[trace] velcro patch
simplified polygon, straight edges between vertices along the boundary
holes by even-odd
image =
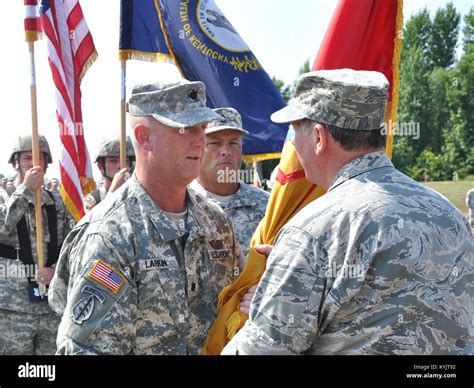
[[[99,259],[96,262],[92,268],[89,272],[87,276],[97,282],[103,285],[109,289],[115,294],[120,290],[126,279],[120,273],[115,271],[108,265]]]
[[[177,263],[175,259],[173,258],[168,258],[164,257],[166,258],[156,259],[150,259],[140,260],[139,263],[139,267],[141,271],[145,271],[157,269],[162,269],[173,268],[177,267]]]
[[[80,300],[73,306],[72,311],[71,320],[77,324],[81,324],[90,318],[94,309],[95,301],[95,297],[103,304],[105,300],[105,296],[103,295],[101,291],[93,287],[87,285],[83,287],[82,291],[88,295]]]

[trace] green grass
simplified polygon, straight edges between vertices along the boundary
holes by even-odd
[[[441,181],[439,182],[423,182],[423,184],[440,193],[449,199],[463,214],[467,214],[468,209],[467,208],[465,200],[466,198],[466,194],[469,189],[474,188],[474,181]]]

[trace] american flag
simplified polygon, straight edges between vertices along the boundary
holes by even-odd
[[[112,290],[114,294],[118,292],[124,281],[123,276],[116,272],[110,267],[102,261],[98,260],[89,273],[88,276],[93,279],[104,285],[108,288]]]
[[[77,221],[84,215],[83,196],[95,188],[90,159],[85,143],[82,127],[81,94],[80,83],[85,73],[97,56],[93,40],[86,23],[78,0],[42,0],[40,10],[42,30],[47,42],[48,57],[56,90],[57,114],[60,130],[60,138],[61,142],[59,159],[62,185],[61,193],[68,210]]]
[[[41,32],[41,26],[39,18],[38,0],[24,0],[25,10],[25,18],[24,22],[25,32],[25,40],[28,42],[33,42],[39,39]]]

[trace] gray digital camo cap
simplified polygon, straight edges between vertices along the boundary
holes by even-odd
[[[335,70],[323,70],[306,73],[298,78],[294,96],[286,107],[272,114],[271,119],[277,123],[286,123],[306,118],[319,122],[347,129],[360,130],[372,130],[379,129],[383,126],[388,95],[389,84],[386,78],[382,73],[373,71],[357,71],[350,69],[339,69]]]
[[[179,81],[170,82],[140,83],[133,86],[127,106],[127,110],[131,116],[151,116],[163,124],[175,128],[191,127],[198,124],[212,120],[223,119],[211,109],[206,106],[206,99],[205,84],[199,81],[191,82],[183,79]]]
[[[238,111],[232,108],[218,108],[213,111],[222,116],[223,120],[213,120],[209,122],[205,132],[207,134],[213,133],[224,130],[234,130],[239,132],[243,135],[247,135],[250,133],[242,128],[242,121],[241,116]]]

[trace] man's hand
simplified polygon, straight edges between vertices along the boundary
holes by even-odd
[[[266,255],[268,257],[270,254],[273,248],[273,245],[267,244],[258,244],[253,247],[258,253]]]
[[[115,174],[108,192],[113,192],[123,185],[128,178],[129,180],[129,173],[128,168],[124,168],[119,171]]]
[[[255,286],[250,287],[245,294],[244,294],[240,303],[240,307],[239,308],[242,313],[249,314],[249,306],[257,288],[257,285],[253,285]]]
[[[43,183],[44,179],[44,172],[42,167],[38,166],[35,166],[30,169],[26,171],[25,176],[22,183],[31,191],[35,191],[40,188]]]
[[[253,285],[255,286],[250,287],[247,291],[243,296],[241,300],[239,308],[242,313],[249,314],[249,309],[250,303],[254,295],[257,288],[257,285]],[[257,244],[259,245],[254,245],[253,248],[259,253],[264,255],[269,256],[273,247],[272,245],[266,244]]]
[[[35,279],[37,283],[42,284],[49,285],[54,275],[55,271],[53,268],[49,267],[43,267],[36,272]]]

